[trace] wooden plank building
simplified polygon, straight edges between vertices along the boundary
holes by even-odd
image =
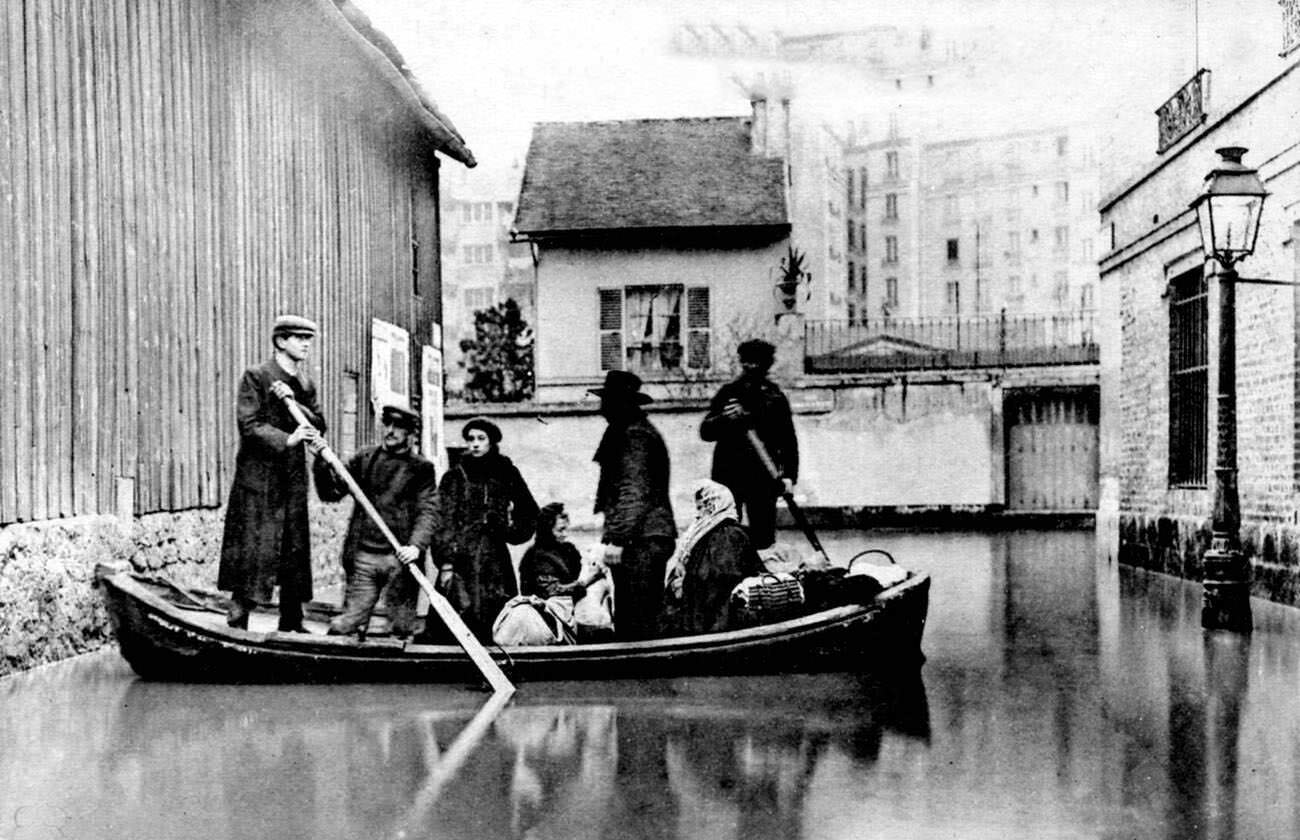
[[[172,511],[223,505],[231,478],[235,446],[234,397],[240,371],[270,354],[269,325],[278,312],[304,313],[323,325],[311,363],[333,436],[365,442],[372,434],[368,415],[354,409],[368,400],[372,316],[408,330],[416,363],[440,320],[437,151],[472,166],[474,159],[451,124],[409,84],[386,41],[365,37],[330,0],[18,0],[0,4],[0,524],[99,513]]]

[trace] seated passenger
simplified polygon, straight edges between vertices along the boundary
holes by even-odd
[[[666,635],[688,635],[729,630],[729,603],[732,590],[744,578],[761,573],[764,567],[745,530],[738,522],[735,503],[731,491],[721,484],[711,481],[701,481],[694,486],[696,518],[687,529],[676,551],[668,563],[665,578],[665,610],[663,626]]]
[[[590,584],[601,577],[601,569],[589,567],[584,569],[579,549],[566,538],[569,520],[562,503],[552,502],[542,507],[538,513],[536,538],[534,543],[526,552],[520,562],[520,594],[534,595],[544,599],[556,596],[570,596],[575,602],[582,598]]]

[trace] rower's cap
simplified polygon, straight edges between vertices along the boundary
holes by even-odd
[[[278,316],[275,320],[272,332],[272,338],[287,335],[299,335],[309,337],[315,337],[319,331],[318,326],[314,321],[298,315],[286,314]]]
[[[404,406],[395,404],[384,405],[381,414],[381,421],[387,423],[413,431],[419,431],[421,426],[421,419],[419,415]]]

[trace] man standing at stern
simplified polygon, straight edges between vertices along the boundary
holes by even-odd
[[[666,562],[675,547],[676,529],[669,499],[669,455],[662,437],[648,419],[643,407],[653,399],[640,391],[641,379],[631,372],[608,371],[603,386],[589,391],[600,397],[600,411],[608,424],[594,458],[601,468],[594,512],[604,514],[605,564],[610,568],[615,590],[615,632],[619,639],[632,640],[648,638],[655,633],[663,600],[663,584]]]
[[[420,428],[420,417],[402,406],[388,405],[381,412],[382,444],[362,449],[348,459],[346,467],[401,545],[396,552],[360,505],[354,506],[343,547],[342,564],[347,578],[344,611],[330,623],[329,634],[364,634],[374,607],[387,586],[386,604],[389,612],[392,636],[403,637],[412,634],[418,593],[416,581],[406,570],[404,565],[418,561],[431,542],[437,529],[436,472],[434,464],[413,450]],[[325,464],[317,460],[314,471],[318,494],[326,502],[338,501],[349,492],[344,482]]]
[[[775,543],[775,512],[777,496],[791,492],[798,477],[799,453],[789,402],[781,389],[766,377],[775,359],[775,347],[766,341],[751,339],[741,343],[736,350],[743,371],[737,379],[723,385],[713,399],[699,430],[702,440],[716,442],[711,478],[731,490],[739,511],[743,513],[754,549],[762,551]],[[779,481],[769,473],[748,436],[753,431],[781,474]]]
[[[247,629],[250,611],[258,603],[270,603],[274,586],[279,586],[279,630],[304,633],[302,603],[313,597],[308,519],[306,458],[303,444],[317,441],[325,427],[315,388],[304,368],[317,328],[316,323],[294,314],[277,317],[272,330],[273,358],[242,373],[237,396],[236,416],[240,439],[233,484],[227,508],[217,587],[232,592],[232,602],[226,621],[231,627]],[[300,405],[309,424],[297,425],[284,402],[290,396]]]

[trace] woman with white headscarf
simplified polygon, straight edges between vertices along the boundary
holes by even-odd
[[[696,483],[692,492],[696,508],[696,517],[684,534],[675,553],[668,562],[665,578],[665,635],[689,635],[727,630],[729,622],[729,603],[731,591],[744,578],[761,573],[765,568],[752,545],[747,532],[738,522],[735,502],[731,491],[717,482],[705,480]]]

